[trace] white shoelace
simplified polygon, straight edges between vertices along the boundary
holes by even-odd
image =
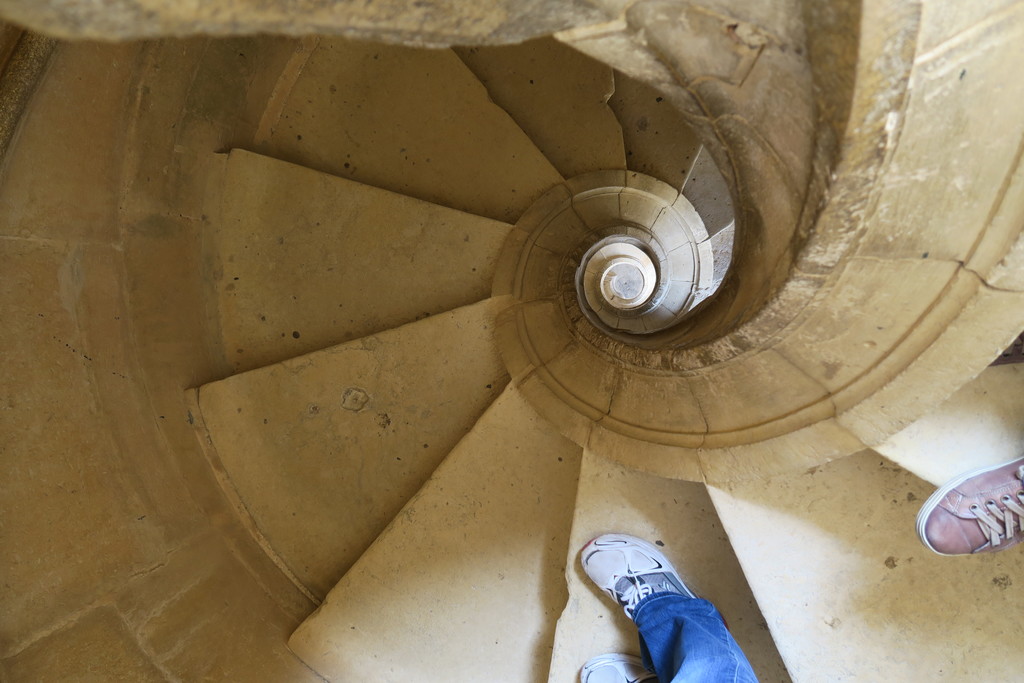
[[[610,593],[625,610],[628,616],[632,617],[639,602],[645,598],[656,593],[672,593],[692,597],[680,580],[668,572],[652,572],[646,574],[625,576],[620,578],[615,587]],[[624,580],[629,585],[623,585]]]
[[[634,590],[627,595],[627,602],[624,606],[628,613],[632,614],[639,602],[644,598],[654,593],[653,587],[643,582],[638,582]]]
[[[1018,490],[1014,496],[1005,493],[1000,499],[1003,509],[993,500],[987,501],[984,506],[975,504],[970,507],[970,511],[975,515],[982,531],[992,546],[998,546],[1002,541],[1012,538],[1015,532],[1024,530],[1024,490]],[[1021,480],[1024,486],[1024,465],[1017,470],[1017,478]]]

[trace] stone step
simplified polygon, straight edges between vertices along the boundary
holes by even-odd
[[[219,481],[269,555],[314,599],[321,599],[375,539],[482,414],[509,380],[493,343],[494,319],[504,303],[490,299],[384,332],[201,386],[193,416]]]
[[[549,36],[516,45],[455,48],[456,53],[482,82],[493,101],[509,114],[565,178],[593,171],[626,168],[622,131],[616,118],[607,103],[615,88],[612,69]]]
[[[1024,366],[1023,364],[990,366],[945,401],[938,409],[913,423],[877,447],[877,451],[926,480],[938,486],[967,471],[1000,463],[1024,456]]]
[[[585,450],[582,462],[566,570],[569,598],[557,627],[548,683],[576,683],[582,664],[595,655],[617,652],[639,654],[636,628],[624,613],[593,585],[580,566],[579,551],[592,537],[609,532],[629,533],[662,546],[689,586],[702,597],[712,600],[724,615],[762,682],[790,680],[703,484],[662,478],[632,470]]]
[[[1006,656],[1006,642],[1024,628],[1024,594],[1012,587],[1024,572],[1024,555],[1015,550],[982,556],[953,558],[939,556],[924,548],[915,534],[915,515],[934,487],[870,450],[795,474],[732,483],[708,489],[789,672],[798,681],[1016,680],[1019,676],[1017,658]]]
[[[698,159],[702,145],[695,133],[679,111],[665,100],[658,91],[617,71],[615,75],[614,93],[608,101],[620,124],[624,140],[627,169],[655,177],[679,190],[684,188]]]
[[[419,199],[503,221],[514,222],[535,199],[561,179],[558,172],[510,116],[492,101],[478,79],[451,50],[428,50],[352,40],[340,37],[315,37],[307,54],[283,73],[256,136],[255,151]]]
[[[204,242],[216,314],[226,355],[236,370],[248,370],[375,333],[484,299],[489,295],[496,260],[510,227],[505,223],[459,211],[242,150],[220,156],[223,167],[207,214],[212,223]]]
[[[565,602],[564,561],[574,503],[581,451],[540,418],[511,385],[492,405],[417,494],[330,593],[324,603],[293,635],[288,644],[310,667],[329,680],[422,682],[491,680],[536,681],[546,677],[555,622]]]
[[[723,177],[707,149],[702,147],[698,153],[686,182],[682,189],[683,195],[689,200],[700,215],[708,232],[714,239],[717,235],[720,242],[726,242],[725,233],[735,233],[735,214],[731,196]],[[730,234],[728,242],[732,241]]]
[[[723,177],[707,149],[702,147],[699,153],[684,187],[681,192],[692,204],[702,219],[709,235],[713,254],[714,272],[711,290],[716,291],[725,278],[732,261],[735,241],[735,213],[730,193]]]

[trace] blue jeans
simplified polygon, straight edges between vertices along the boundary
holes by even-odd
[[[747,659],[730,633],[717,609],[707,600],[689,598],[673,593],[656,593],[641,600],[634,611],[634,619],[639,631],[642,659],[646,668],[655,672],[660,683],[757,683],[757,679]]]

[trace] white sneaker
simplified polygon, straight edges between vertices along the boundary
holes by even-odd
[[[580,677],[581,683],[638,683],[650,681],[657,681],[655,674],[646,670],[643,666],[640,658],[632,655],[618,654],[605,654],[593,658],[586,662],[581,671]]]
[[[622,534],[604,534],[587,543],[581,552],[581,561],[585,572],[597,585],[614,599],[632,620],[635,606],[641,599],[656,593],[675,593],[690,598],[696,598],[695,594],[683,583],[675,569],[664,555],[653,545],[639,538]]]

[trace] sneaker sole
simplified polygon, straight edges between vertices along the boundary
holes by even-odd
[[[978,468],[960,475],[947,483],[933,493],[925,502],[917,515],[916,522],[917,535],[923,544],[929,549],[939,555],[951,557],[961,556],[957,554],[943,553],[935,549],[926,538],[924,528],[928,517],[948,493],[967,480],[979,475],[1004,467],[1022,458],[1014,458],[1014,459],[995,465]]]

